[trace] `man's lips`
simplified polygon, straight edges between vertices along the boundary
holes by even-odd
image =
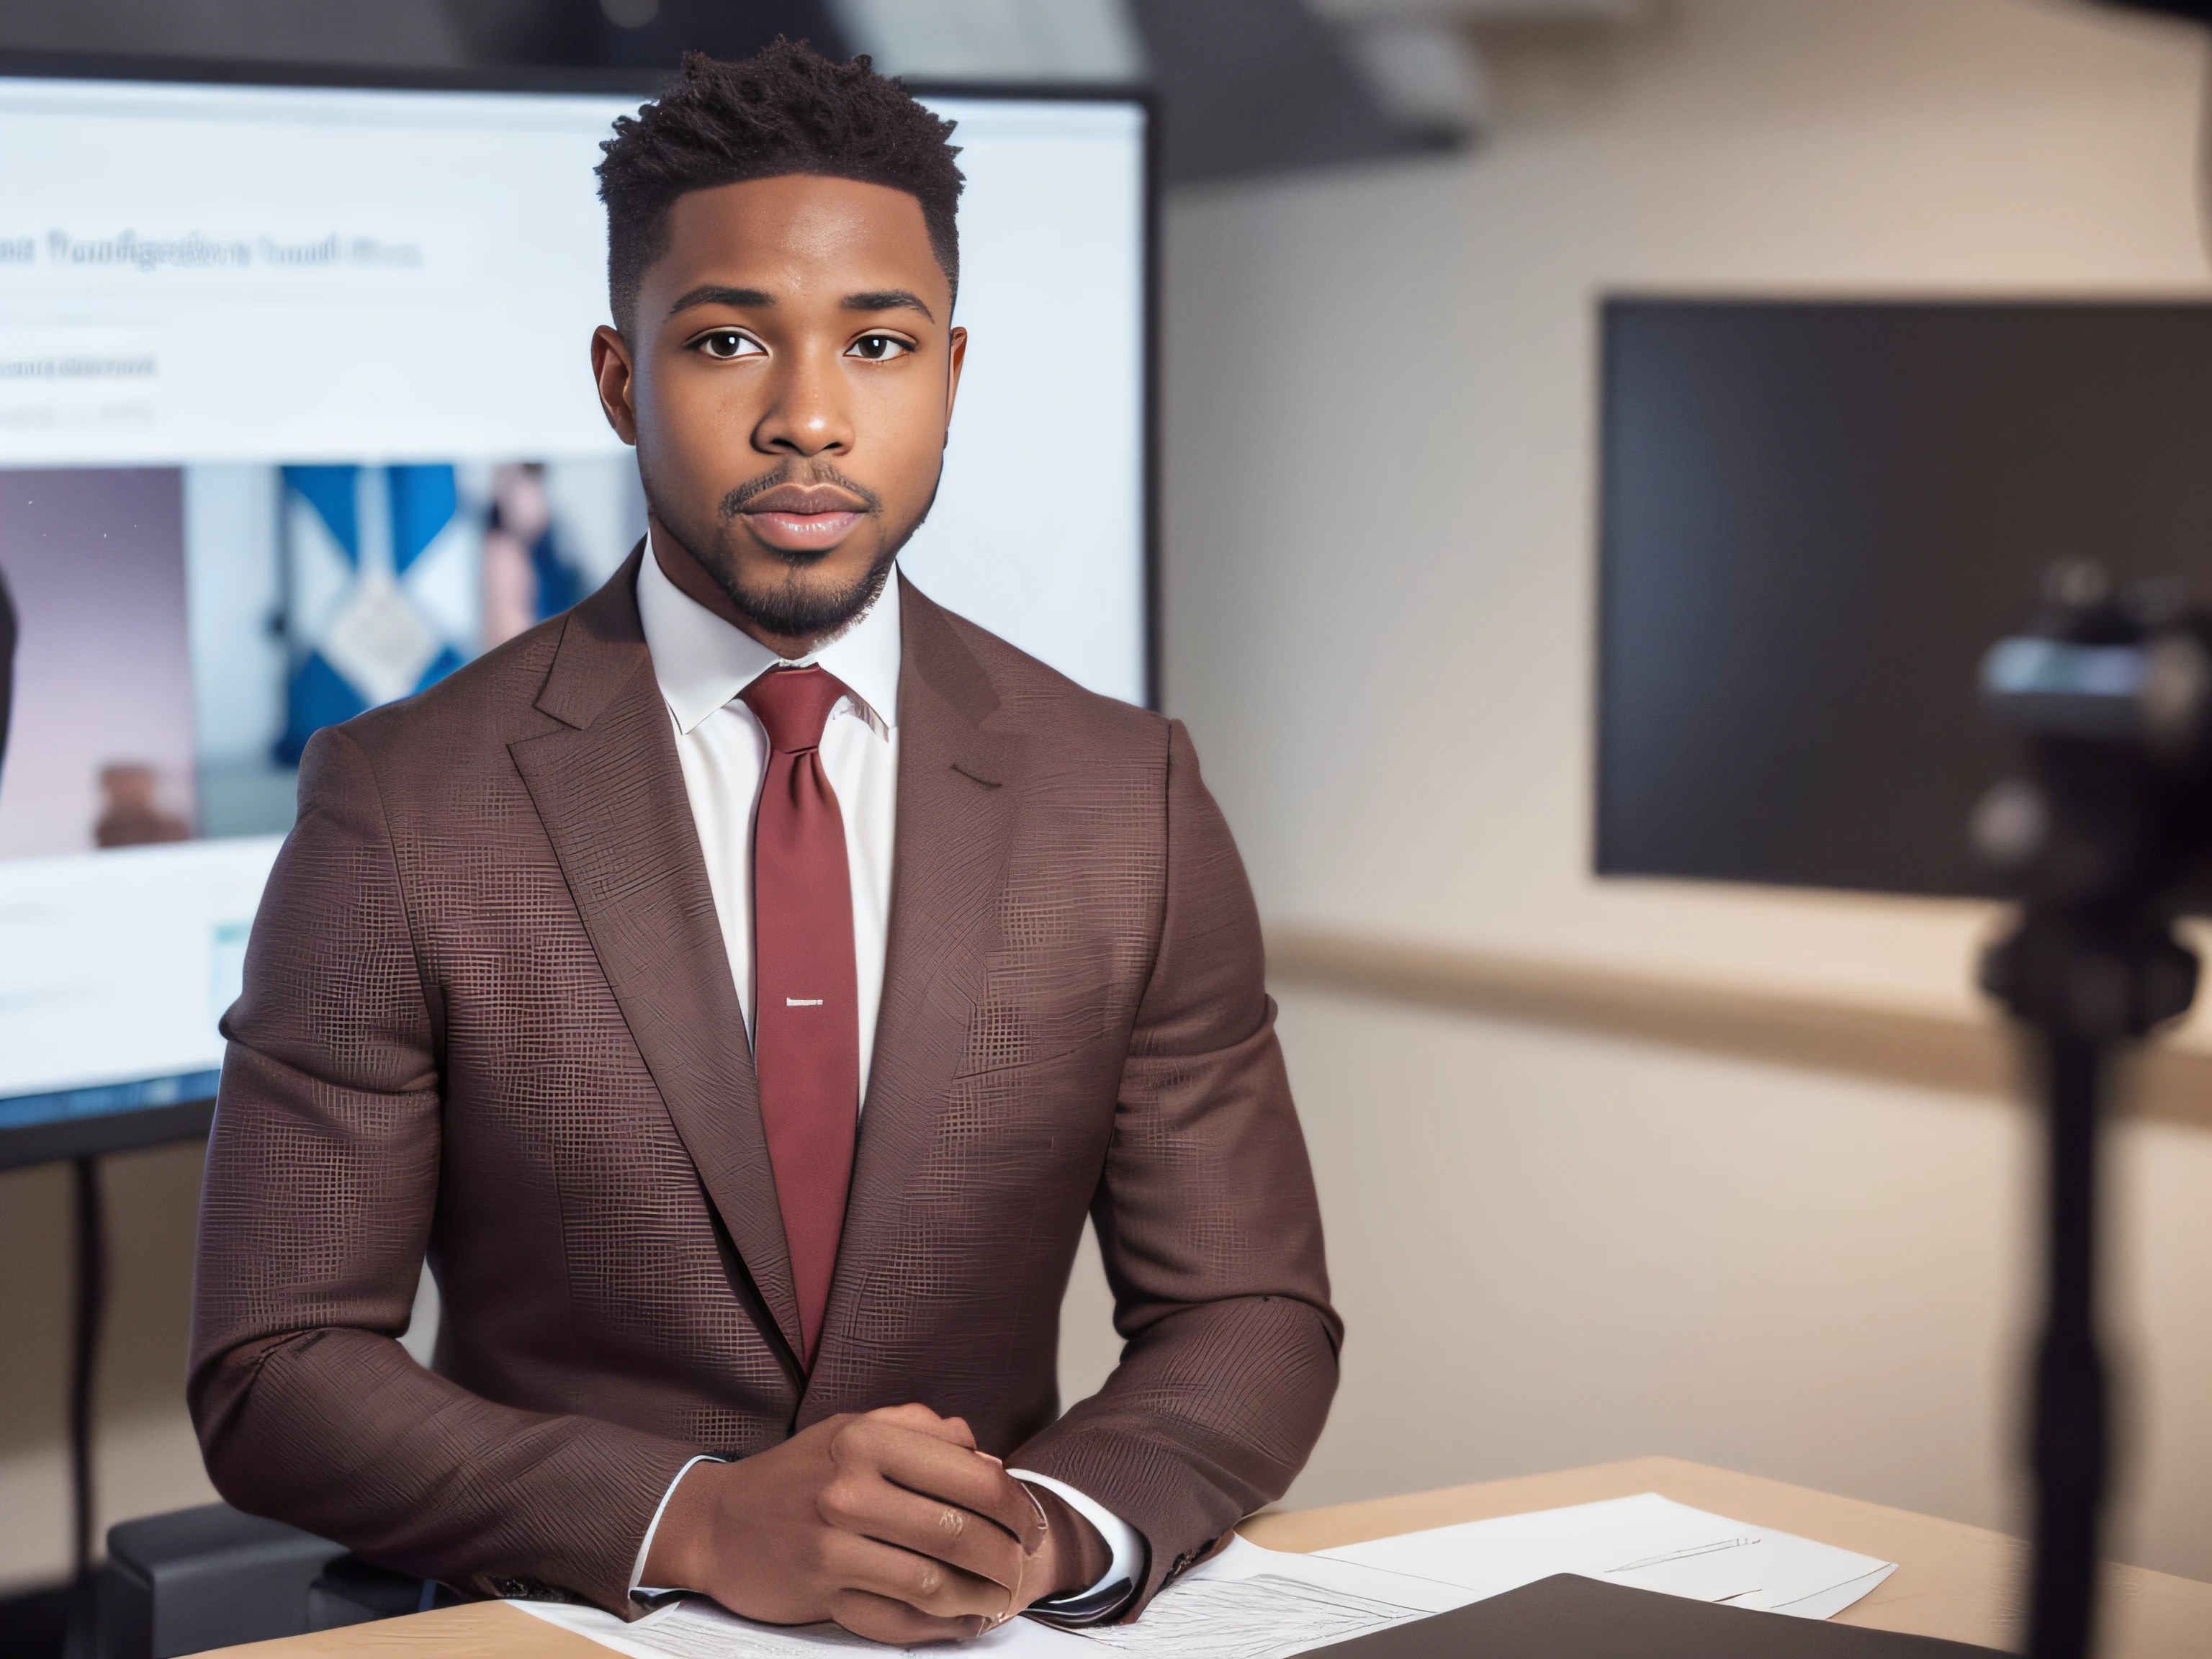
[[[848,492],[832,488],[806,488],[786,485],[769,489],[748,502],[741,511],[756,535],[770,545],[793,551],[825,548],[841,541],[866,511]]]
[[[772,544],[793,550],[831,545],[842,538],[860,518],[860,513],[850,511],[803,514],[748,509],[744,515],[757,535]]]

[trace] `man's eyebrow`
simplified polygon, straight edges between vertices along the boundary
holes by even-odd
[[[742,308],[759,308],[773,307],[776,302],[774,296],[762,290],[716,285],[703,285],[688,291],[672,305],[669,313],[672,317],[687,309],[700,306],[717,304]]]
[[[859,292],[848,295],[842,301],[844,310],[858,312],[871,312],[904,308],[915,309],[933,322],[933,315],[925,303],[911,291],[902,289]]]

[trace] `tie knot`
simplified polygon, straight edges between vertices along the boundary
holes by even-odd
[[[830,711],[848,689],[818,665],[771,670],[755,679],[740,695],[763,724],[773,749],[778,752],[804,751],[818,746]]]

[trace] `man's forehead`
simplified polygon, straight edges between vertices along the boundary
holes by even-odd
[[[909,290],[924,296],[933,313],[950,302],[950,283],[936,258],[918,200],[905,191],[852,180],[800,173],[712,187],[681,196],[672,206],[669,245],[646,278],[652,289],[687,293],[706,284],[769,295],[834,290],[839,299],[850,293]]]
[[[921,204],[910,193],[887,186],[810,173],[738,182],[690,191],[678,198],[672,210],[672,246],[687,243],[733,252],[753,250],[781,255],[827,258],[864,248],[881,256],[935,261]]]

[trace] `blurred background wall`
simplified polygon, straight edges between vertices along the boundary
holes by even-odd
[[[1273,927],[1430,942],[1626,970],[1664,981],[1972,1017],[1971,949],[1990,919],[1983,907],[1612,883],[1589,877],[1597,297],[1607,289],[1793,295],[2204,293],[2198,149],[2207,64],[2201,31],[2047,0],[1684,0],[1626,27],[1534,27],[1486,36],[1492,123],[1470,153],[1341,173],[1181,192],[1167,215],[1167,687],[1237,830]],[[1279,980],[1284,1030],[1317,1164],[1349,1340],[1335,1416],[1291,1503],[1314,1503],[1663,1450],[1994,1526],[2014,1524],[2014,1404],[2034,1217],[2033,1123],[2006,1099],[1904,1087],[1432,1012]],[[2212,1146],[2200,1128],[2160,1121],[2127,1130],[2115,1187],[2133,1437],[2120,1547],[2147,1565],[2212,1577]]]
[[[2000,1091],[1917,1085],[1441,1008],[1345,988],[1329,951],[1415,945],[1572,974],[1598,970],[1719,997],[1775,990],[1832,1006],[1967,1022],[1981,906],[1594,882],[1588,871],[1596,296],[1611,289],[1808,294],[2204,294],[2198,169],[2207,64],[2202,30],[2063,0],[1686,0],[1437,25],[1458,52],[1448,85],[1389,79],[1389,31],[1355,4],[1274,9],[1271,51],[1307,79],[1265,98],[1198,37],[1223,15],[1187,0],[1179,26],[1140,3],[1130,34],[1036,46],[1086,65],[1137,52],[1168,92],[1170,134],[1263,125],[1237,162],[1187,137],[1164,220],[1165,685],[1238,835],[1277,943],[1283,1031],[1320,1181],[1348,1344],[1336,1413],[1291,1504],[1319,1503],[1653,1452],[1677,1454],[1991,1526],[2014,1526],[2015,1388],[2033,1266],[2034,1126]],[[2113,1183],[2129,1437],[2118,1553],[2151,1566],[2212,1577],[2212,1102],[2141,1118],[2122,1131]],[[184,1148],[109,1160],[116,1279],[100,1398],[102,1522],[206,1498],[179,1401],[196,1152]],[[65,1572],[66,1171],[0,1177],[0,1589]],[[498,7],[343,9],[357,56],[411,63],[480,60]],[[1103,1376],[1115,1351],[1094,1261],[1071,1289],[1063,1370],[1071,1393]],[[254,6],[134,13],[149,49],[218,51]],[[16,3],[6,15],[19,45],[78,47],[79,9]],[[581,61],[516,6],[507,52]],[[266,27],[270,56],[345,55]],[[595,40],[617,26],[613,4],[568,19]],[[865,7],[821,15],[860,36]]]

